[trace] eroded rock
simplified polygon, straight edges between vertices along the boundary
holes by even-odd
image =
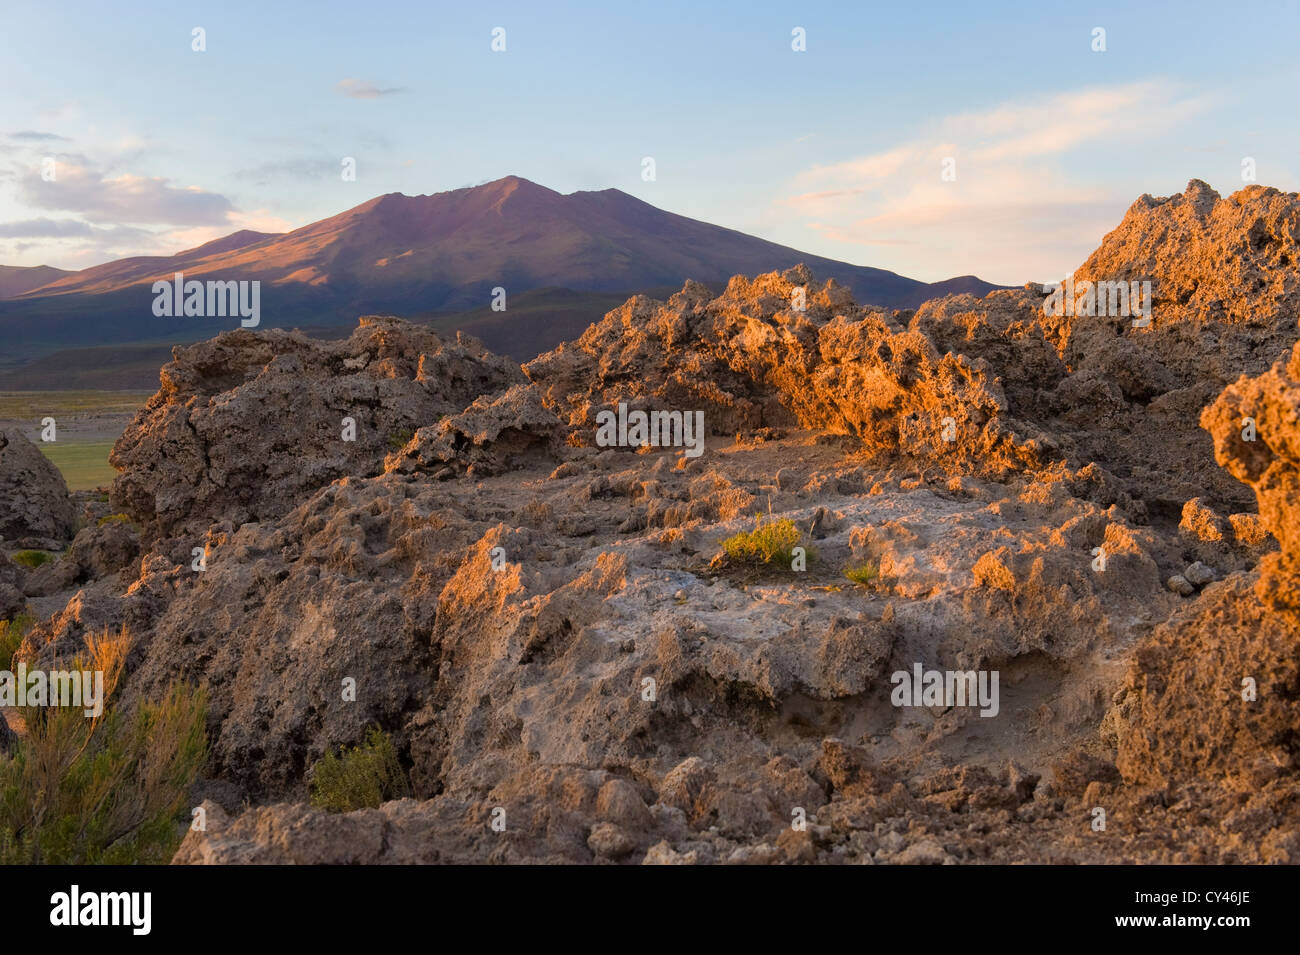
[[[0,537],[15,541],[33,537],[63,541],[71,538],[76,528],[76,511],[63,477],[56,466],[16,428],[0,432]]]

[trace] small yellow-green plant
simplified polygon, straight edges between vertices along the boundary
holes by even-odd
[[[361,745],[348,749],[341,749],[337,756],[330,751],[314,765],[311,776],[311,805],[332,812],[345,812],[363,808],[376,808],[386,801],[409,795],[409,786],[394,745],[388,735],[376,727],[371,727]]]
[[[401,450],[411,440],[414,435],[414,431],[409,429],[401,429],[389,434],[388,441],[389,447],[393,450]]]
[[[22,550],[13,554],[11,558],[14,562],[32,569],[42,566],[44,564],[54,560],[54,556],[47,552],[39,550]]]
[[[123,513],[115,513],[100,518],[97,523],[97,526],[104,526],[108,524],[128,524],[132,523],[130,517]]]
[[[788,567],[792,559],[794,548],[800,545],[802,535],[792,520],[785,518],[765,521],[756,518],[754,530],[742,531],[722,542],[723,552],[729,560],[736,563],[753,565],[780,564]]]
[[[861,564],[848,566],[844,571],[844,576],[855,583],[864,586],[871,586],[879,577],[879,568],[875,563],[867,561]]]

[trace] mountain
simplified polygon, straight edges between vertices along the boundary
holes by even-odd
[[[24,267],[0,266],[0,299],[12,298],[42,287],[63,278],[77,273],[46,266]]]
[[[431,195],[387,194],[342,213],[282,235],[243,231],[173,256],[131,257],[66,275],[0,301],[0,333],[40,354],[66,346],[195,340],[238,324],[229,318],[161,318],[153,316],[151,283],[183,271],[187,279],[261,280],[261,327],[352,324],[360,313],[447,314],[485,307],[498,286],[511,298],[539,289],[559,289],[582,298],[680,287],[685,278],[720,284],[736,274],[753,274],[805,263],[819,276],[835,278],[849,287],[860,302],[906,308],[956,290],[982,294],[997,287],[969,275],[930,285],[883,270],[830,260],[659,209],[615,189],[565,195],[513,175],[484,185]],[[572,317],[551,336],[535,313],[529,340],[543,350],[572,335]]]

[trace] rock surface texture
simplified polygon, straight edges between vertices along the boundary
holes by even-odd
[[[19,544],[29,537],[43,541],[67,541],[76,530],[75,508],[63,477],[56,466],[18,430],[0,430],[0,538]]]

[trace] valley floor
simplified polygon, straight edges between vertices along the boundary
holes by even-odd
[[[72,491],[108,488],[117,473],[107,462],[114,443],[138,410],[145,404],[152,392],[124,391],[58,391],[16,392],[0,392],[0,430],[15,429],[20,431],[54,462]],[[42,441],[42,420],[54,417],[56,441]]]

